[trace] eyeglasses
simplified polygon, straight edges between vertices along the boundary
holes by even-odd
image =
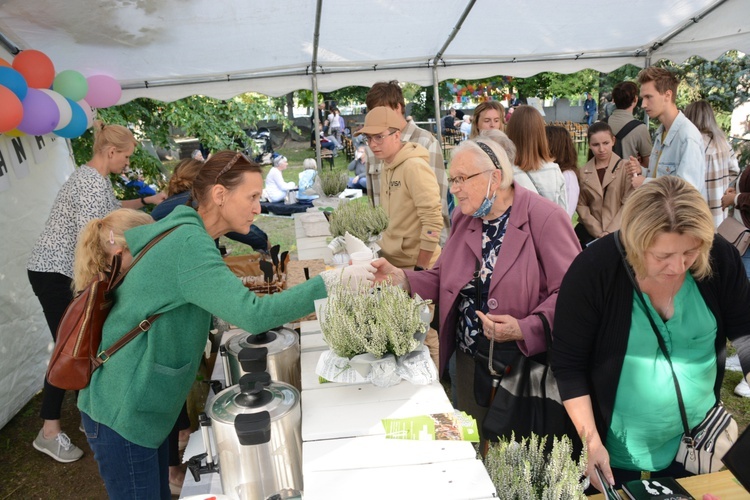
[[[220,177],[229,171],[239,159],[243,156],[242,153],[237,153],[218,174],[215,179],[214,184],[217,184]]]
[[[494,170],[486,170],[467,176],[448,177],[447,181],[448,181],[449,186],[457,185],[460,186],[470,179],[484,173],[491,172]]]
[[[388,137],[399,131],[395,130],[387,134],[383,133],[378,135],[372,135],[364,134],[365,138],[365,142],[368,144],[372,143],[373,144],[377,144],[381,143]]]

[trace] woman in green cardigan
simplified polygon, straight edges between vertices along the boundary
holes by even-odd
[[[169,498],[167,437],[193,382],[207,338],[212,314],[251,333],[259,333],[314,312],[313,300],[327,297],[326,288],[341,279],[353,286],[374,277],[368,270],[352,265],[341,271],[330,271],[281,293],[259,297],[244,287],[223,262],[213,240],[230,231],[246,234],[260,208],[259,201],[263,185],[260,166],[238,153],[223,151],[212,156],[195,179],[192,194],[199,207],[179,206],[167,217],[155,223],[133,228],[125,233],[128,250],[135,256],[156,236],[171,228],[177,228],[157,244],[133,267],[115,294],[115,303],[103,328],[102,349],[106,349],[146,317],[160,313],[150,330],[131,341],[94,373],[90,385],[80,392],[78,402],[85,430],[110,498]]]

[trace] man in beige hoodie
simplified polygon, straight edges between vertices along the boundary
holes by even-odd
[[[389,224],[379,243],[382,256],[395,266],[402,268],[428,269],[435,262],[440,252],[438,242],[443,226],[440,195],[436,177],[428,162],[429,153],[425,148],[415,143],[401,141],[401,131],[405,125],[403,117],[396,111],[387,107],[376,107],[367,113],[364,126],[355,135],[364,134],[375,157],[384,162],[384,169],[380,176],[380,202],[389,218]]]
[[[366,114],[364,127],[354,134],[366,136],[367,143],[376,159],[383,161],[383,169],[379,175],[380,203],[389,218],[389,224],[380,241],[381,256],[397,267],[417,270],[428,269],[434,264],[440,254],[440,247],[438,243],[443,226],[440,191],[435,173],[429,163],[429,151],[419,144],[401,141],[401,135],[406,123],[401,113],[389,107],[374,107]],[[438,346],[437,333],[431,329],[425,341],[437,366]]]

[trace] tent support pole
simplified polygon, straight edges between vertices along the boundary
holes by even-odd
[[[322,6],[322,0],[317,0],[316,7],[315,27],[313,41],[312,64],[312,80],[313,102],[313,125],[312,135],[315,139],[315,145],[317,169],[321,174],[323,172],[322,168],[321,153],[320,135],[318,131],[320,127],[320,120],[318,110],[318,106],[317,63],[320,33],[320,29]]]
[[[437,137],[439,142],[442,144],[442,138],[439,93],[439,81],[437,67],[443,55],[460,30],[465,20],[471,11],[477,0],[470,0],[456,23],[448,37],[432,60],[433,72],[433,86],[435,110]]]
[[[435,117],[436,127],[436,136],[439,143],[442,144],[441,115],[441,110],[439,96],[439,85],[438,70],[437,65],[433,65],[433,84],[434,106]]]
[[[319,129],[320,119],[318,111],[318,98],[317,73],[313,72],[312,78],[313,98],[313,109],[314,117],[312,134],[315,139],[316,160],[318,172],[322,173],[321,147]]]
[[[649,49],[644,60],[644,69],[650,67],[652,58],[651,56],[653,50]],[[650,120],[648,114],[644,113],[644,118],[646,126],[649,127],[649,124]]]

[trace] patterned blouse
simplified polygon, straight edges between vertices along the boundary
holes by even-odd
[[[502,244],[511,210],[510,206],[503,215],[496,219],[488,221],[483,221],[482,238],[482,261],[478,276],[481,280],[481,303],[478,309],[476,303],[477,293],[474,279],[468,282],[460,292],[458,329],[457,334],[458,347],[463,351],[473,356],[476,349],[474,338],[481,333],[482,325],[476,313],[477,309],[486,314],[488,312],[487,301],[492,273]]]
[[[50,215],[41,234],[34,247],[27,265],[28,271],[58,273],[73,278],[73,266],[75,249],[78,236],[83,227],[92,219],[104,217],[112,211],[121,207],[120,201],[116,199],[114,191],[108,178],[103,176],[95,169],[86,164],[76,169],[60,189],[52,207]]]

